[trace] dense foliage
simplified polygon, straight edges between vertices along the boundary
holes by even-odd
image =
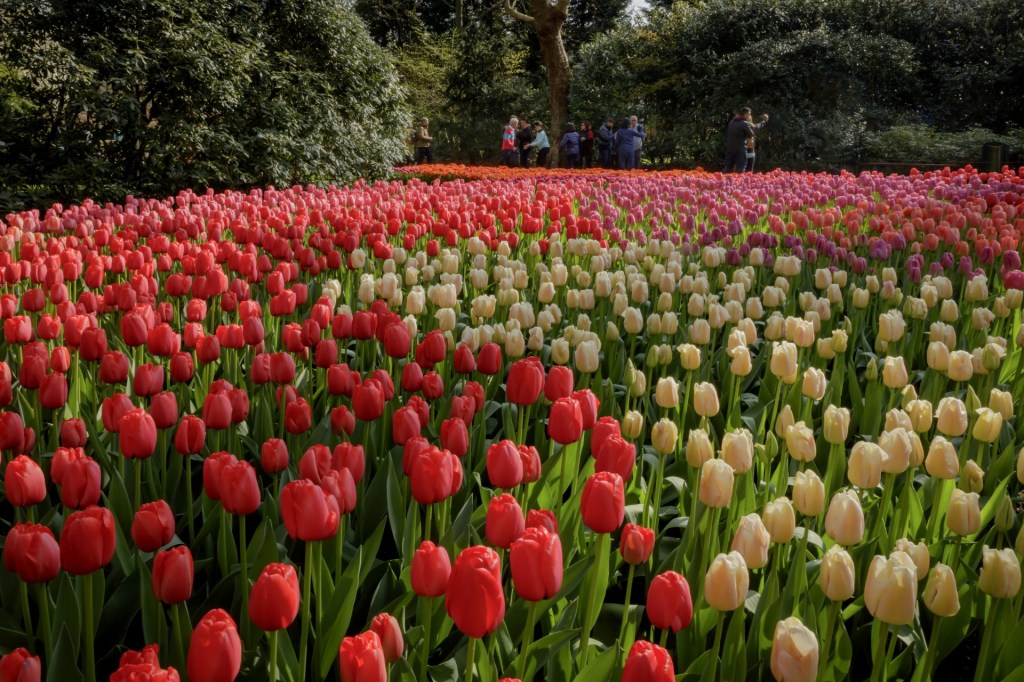
[[[185,187],[198,188],[337,181],[386,174],[403,153],[407,115],[396,71],[387,53],[375,44],[356,15],[334,0],[255,2],[251,0],[188,4],[168,0],[81,2],[57,0],[42,4],[29,0],[5,0],[0,35],[0,140],[0,207],[85,197],[114,198],[128,193],[167,194]]]

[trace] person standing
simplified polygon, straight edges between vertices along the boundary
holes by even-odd
[[[593,166],[594,140],[594,132],[589,121],[585,121],[581,123],[579,135],[581,140],[580,147],[580,154],[581,168],[588,168]]]
[[[635,142],[645,136],[644,132],[631,127],[630,123],[630,119],[623,119],[621,126],[615,133],[614,142],[616,151],[618,158],[618,168],[624,170],[631,169],[635,160],[634,149]]]
[[[503,130],[501,152],[502,150],[502,164],[513,168],[516,164],[516,130],[518,126],[518,118],[512,117],[506,125]]]
[[[743,107],[733,118],[729,123],[726,130],[726,158],[723,173],[742,172],[747,168],[747,150],[748,140],[753,140],[756,131],[762,128],[768,122],[768,117],[765,113],[759,116],[760,122],[756,124],[752,123],[752,110],[748,107]]]
[[[429,132],[429,120],[425,117],[420,120],[414,134],[415,160],[417,165],[425,163],[433,163],[432,149],[431,146],[432,138]]]
[[[534,140],[534,133],[528,120],[521,118],[516,135],[516,139],[519,153],[519,163],[521,167],[528,168],[530,164],[530,159],[532,152],[531,144]]]
[[[568,168],[573,169],[578,167],[580,150],[580,135],[576,131],[575,126],[571,123],[566,124],[566,131],[560,143],[560,149],[565,156]]]
[[[630,117],[630,126],[637,134],[634,139],[633,148],[633,160],[632,167],[636,169],[641,168],[641,163],[642,149],[646,135],[644,126],[639,121],[636,115]]]
[[[599,157],[601,167],[606,168],[611,168],[611,155],[614,132],[614,120],[609,118],[601,125],[596,134],[596,145]]]
[[[546,168],[548,157],[550,150],[550,141],[541,121],[534,122],[534,139],[530,147],[537,149],[537,167]]]

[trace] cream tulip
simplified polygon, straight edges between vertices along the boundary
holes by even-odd
[[[947,508],[946,523],[948,529],[955,534],[962,536],[967,536],[978,532],[981,526],[979,502],[979,494],[973,492],[967,493],[957,488],[953,491]]]
[[[823,426],[822,431],[826,442],[835,445],[841,445],[845,443],[848,437],[851,414],[849,409],[844,407],[839,407],[835,405],[828,405],[825,410],[823,418]]]
[[[965,381],[969,381],[973,375],[973,365],[971,353],[963,350],[955,350],[950,353],[947,374],[951,380],[960,382]]]
[[[656,452],[662,455],[666,455],[675,452],[679,437],[678,427],[673,421],[663,418],[653,425],[651,438],[653,446]],[[630,415],[635,413],[640,420],[640,427],[642,430],[642,416],[638,413],[631,411]],[[708,451],[710,454],[710,444],[708,444]]]
[[[892,625],[906,625],[913,622],[916,610],[918,580],[916,567],[910,556],[903,552],[895,551],[888,558],[876,555],[870,564],[864,590],[864,601],[871,615],[882,622]]]
[[[934,419],[932,405],[930,401],[917,399],[909,402],[905,410],[909,417],[913,431],[920,433],[924,433],[930,430]]]
[[[983,546],[982,565],[978,581],[979,587],[984,593],[995,598],[1006,599],[1015,597],[1021,588],[1021,565],[1012,548],[998,549],[993,549]]]
[[[802,391],[803,395],[815,401],[821,400],[824,396],[827,385],[827,381],[824,374],[821,370],[812,367],[807,369],[803,374]]]
[[[883,462],[883,472],[893,474],[901,474],[909,468],[912,460],[916,458],[914,454],[914,446],[911,436],[912,432],[908,432],[905,428],[898,427],[892,430],[884,432],[880,435],[878,445],[885,452],[886,456]]]
[[[787,341],[782,341],[774,344],[771,355],[769,368],[773,375],[781,379],[794,375],[798,370],[797,346]]]
[[[872,489],[878,486],[881,481],[882,469],[886,454],[877,444],[865,441],[856,442],[851,450],[847,470],[848,479],[852,485],[864,489]]]
[[[899,356],[894,357],[890,356],[885,358],[882,369],[883,384],[890,389],[901,389],[907,384],[908,378],[908,372],[903,358]]]
[[[796,423],[785,431],[785,441],[787,449],[794,460],[804,462],[813,461],[816,456],[816,445],[813,432],[803,421]]]
[[[733,353],[730,365],[730,373],[739,377],[746,377],[752,372],[752,360],[748,347],[740,347]]]
[[[845,549],[838,545],[833,545],[824,554],[821,561],[819,572],[819,586],[828,599],[839,602],[848,600],[853,596],[856,584],[855,575],[855,567],[852,557]]]
[[[823,483],[818,475],[812,470],[808,470],[796,473],[792,497],[794,506],[801,514],[811,517],[820,515],[824,508],[825,491]]]
[[[703,463],[699,489],[699,499],[706,506],[713,508],[723,508],[728,506],[731,501],[733,492],[734,476],[733,470],[724,460],[710,459]]]
[[[1012,418],[1014,413],[1014,408],[1012,394],[1008,392],[993,388],[990,394],[988,407],[993,411],[1001,415],[1003,420],[1008,420]]]
[[[699,348],[692,344],[682,344],[678,349],[681,364],[684,369],[690,371],[698,369],[701,363],[701,352]]]
[[[930,564],[930,557],[928,548],[926,544],[922,542],[916,544],[907,538],[900,538],[895,543],[894,550],[906,553],[912,560],[915,566],[918,580],[922,580],[927,576]]]
[[[701,468],[709,460],[713,457],[714,451],[707,432],[701,429],[692,429],[688,433],[685,451],[686,460],[689,466],[695,468]]]
[[[796,617],[790,617],[776,623],[771,652],[770,665],[772,674],[777,682],[816,682],[819,662],[819,643],[813,632]]]
[[[718,414],[720,408],[717,391],[714,384],[707,382],[699,382],[694,387],[694,409],[697,414],[703,417],[713,417]]]
[[[670,409],[678,407],[679,403],[679,383],[674,377],[663,377],[658,380],[655,390],[655,399],[658,406],[665,409]]]
[[[968,460],[962,469],[961,476],[961,488],[967,492],[971,492],[980,494],[984,486],[984,477],[985,473],[977,463],[973,460]]]
[[[777,544],[787,544],[794,538],[796,521],[794,507],[787,497],[781,497],[767,503],[762,514],[762,520],[771,537],[771,541]]]
[[[709,605],[720,611],[733,611],[742,606],[746,599],[749,586],[749,572],[744,559],[740,553],[732,551],[728,554],[720,554],[715,557],[705,576],[704,593]]]
[[[754,447],[752,435],[746,428],[733,432],[728,432],[723,436],[721,450],[722,459],[733,468],[734,472],[740,474],[748,472],[752,468],[754,452]]]
[[[968,417],[966,407],[960,399],[953,397],[945,397],[940,400],[936,411],[937,419],[937,430],[942,434],[948,437],[955,437],[963,435],[968,427]]]
[[[1003,417],[1001,413],[986,407],[976,409],[977,416],[972,431],[972,437],[979,442],[991,444],[998,440],[1003,424]]]
[[[792,410],[789,405],[785,405],[779,413],[774,426],[774,432],[779,437],[784,438],[789,429],[794,425],[795,419]]]
[[[771,537],[760,517],[755,513],[751,513],[740,518],[730,549],[742,555],[749,569],[756,569],[763,568],[768,562],[768,549],[771,542]]]
[[[957,582],[951,567],[938,562],[931,570],[922,597],[925,606],[934,614],[939,617],[951,617],[959,614],[960,607]]]
[[[865,527],[865,521],[863,511],[859,499],[853,490],[845,490],[836,493],[832,498],[825,519],[825,525],[826,533],[836,542],[841,545],[850,546],[858,544],[863,538]]]
[[[576,347],[574,355],[575,359],[575,365],[577,370],[584,373],[593,373],[598,369],[599,363],[599,343],[595,340],[587,340],[582,342]]]
[[[935,478],[945,480],[953,480],[959,473],[959,460],[955,449],[950,441],[940,435],[936,435],[931,441],[925,461],[925,468],[929,475]]]

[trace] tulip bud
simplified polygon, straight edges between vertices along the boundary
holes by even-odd
[[[957,454],[953,446],[947,439],[940,435],[936,435],[931,441],[925,463],[925,468],[929,475],[938,479],[947,480],[955,479],[959,472],[959,462]]]
[[[968,425],[968,419],[966,407],[960,399],[952,397],[944,397],[939,402],[937,409],[937,431],[948,437],[962,436],[966,432]]]
[[[679,404],[679,386],[677,381],[671,377],[665,377],[658,380],[656,385],[655,396],[658,406],[665,409],[677,408]]]
[[[912,623],[915,615],[918,583],[915,563],[905,552],[895,551],[888,558],[876,555],[869,566],[864,593],[865,604],[874,618],[891,625],[906,625]]]
[[[797,472],[795,479],[792,497],[794,506],[798,512],[806,516],[817,516],[821,514],[824,508],[824,502],[825,492],[823,483],[816,473],[812,469],[802,472]]]
[[[678,428],[675,423],[668,419],[663,418],[656,423],[652,429],[652,444],[656,452],[660,454],[665,455],[675,452],[679,437]],[[691,431],[691,439],[693,432]],[[710,451],[710,443],[708,447]]]
[[[992,410],[986,407],[976,409],[977,417],[972,432],[972,436],[981,443],[994,443],[999,437],[1003,423],[1003,416],[998,412]]]
[[[794,460],[806,462],[813,461],[816,455],[816,446],[813,432],[802,420],[786,430],[784,435],[787,448]]]
[[[709,460],[713,457],[713,449],[707,432],[702,429],[692,429],[688,435],[685,451],[686,458],[688,465],[694,468],[701,468]]]
[[[697,346],[690,344],[683,344],[678,349],[681,364],[684,370],[692,371],[700,367],[701,361],[701,354],[700,350]]]
[[[708,382],[700,382],[694,386],[694,409],[701,417],[713,417],[719,413],[719,403],[717,391],[714,385]]]
[[[733,551],[728,554],[720,554],[715,557],[705,577],[705,597],[709,605],[720,611],[732,611],[742,606],[746,598],[749,587],[749,573],[742,555],[737,552]]]
[[[932,404],[926,400],[911,400],[906,407],[906,412],[909,417],[912,429],[918,433],[924,433],[931,429],[933,419]]]
[[[723,508],[729,505],[733,491],[734,475],[733,470],[725,461],[716,459],[709,459],[703,463],[699,491],[699,499],[704,505],[714,508]]]
[[[833,601],[845,601],[853,596],[855,588],[855,568],[853,560],[849,553],[839,545],[834,545],[825,552],[822,558],[820,566],[819,584],[826,597]]]
[[[930,557],[927,545],[923,542],[914,544],[911,540],[905,538],[901,538],[896,541],[893,551],[900,551],[906,553],[913,561],[916,570],[917,580],[922,580],[927,576],[930,564]]]
[[[755,512],[742,517],[739,522],[737,530],[731,545],[731,550],[742,555],[748,567],[752,569],[764,568],[768,561],[768,549],[771,541],[771,537],[762,520]]]
[[[1012,549],[994,549],[984,546],[983,553],[982,566],[978,581],[979,587],[984,593],[996,598],[1007,599],[1015,597],[1020,590],[1021,582],[1021,567],[1017,557]]]
[[[825,526],[827,534],[840,545],[849,546],[858,544],[863,539],[865,523],[863,511],[859,499],[854,491],[846,490],[836,493],[832,498],[825,519]]]
[[[777,436],[784,438],[790,427],[794,425],[795,419],[792,410],[787,403],[780,411],[774,426],[774,431]]]
[[[1009,532],[1014,527],[1016,515],[1013,502],[1009,495],[1004,493],[1004,494],[997,508],[994,522],[995,528],[1001,532]]]
[[[823,423],[823,435],[827,443],[835,445],[841,445],[845,443],[848,437],[850,421],[850,409],[843,407],[838,407],[834,405],[830,405],[825,409]]]
[[[854,444],[850,454],[847,471],[849,481],[853,485],[863,489],[872,489],[879,485],[881,478],[883,462],[886,457],[885,452],[876,444],[865,441],[860,441]]]
[[[939,617],[951,617],[957,615],[960,609],[958,588],[955,576],[951,568],[945,564],[937,563],[930,573],[922,597],[925,606],[934,614]]]
[[[622,436],[628,440],[635,440],[640,437],[643,430],[644,422],[643,417],[637,410],[630,410],[624,415],[621,426]]]
[[[960,486],[965,492],[981,493],[984,486],[984,472],[974,460],[968,460],[965,464],[962,471]]]
[[[790,617],[777,622],[774,633],[770,662],[771,673],[778,682],[814,682],[817,678],[819,659],[819,643],[813,632],[796,617]]]
[[[947,508],[946,523],[948,529],[954,533],[961,536],[971,535],[978,532],[981,524],[979,502],[979,495],[975,493],[966,493],[959,489],[954,489]]]

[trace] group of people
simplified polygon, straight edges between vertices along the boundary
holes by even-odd
[[[572,123],[568,123],[558,143],[563,160],[568,168],[585,168],[594,167],[628,169],[640,168],[643,145],[647,135],[643,125],[635,115],[623,120],[616,129],[614,119],[609,118],[595,131],[588,120],[582,122],[578,130]],[[501,163],[511,167],[547,167],[552,143],[542,122],[538,120],[531,124],[527,118],[512,117],[502,130]],[[755,160],[755,135],[768,123],[768,114],[761,114],[755,124],[750,107],[743,107],[729,122],[726,129],[726,154],[724,172],[753,172]],[[423,118],[417,123],[410,141],[415,151],[416,164],[433,163],[429,119]]]
[[[584,168],[595,167],[612,168],[615,164],[621,169],[639,168],[646,131],[635,115],[625,120],[616,129],[614,120],[610,118],[596,130],[589,121],[583,121],[578,130],[573,123],[568,123],[558,143],[559,151],[567,168]],[[508,166],[530,167],[534,162],[537,167],[547,167],[552,142],[541,121],[536,121],[531,125],[526,118],[512,117],[503,129],[502,138],[502,164]],[[537,153],[535,162],[532,155],[535,149]]]

